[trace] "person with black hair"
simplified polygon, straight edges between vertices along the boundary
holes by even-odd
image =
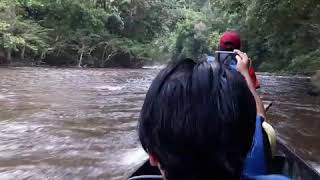
[[[251,149],[253,142],[256,124],[256,116],[265,117],[265,113],[263,105],[250,78],[248,67],[249,60],[246,54],[237,50],[237,71],[225,64],[217,61],[210,63],[206,62],[196,63],[190,59],[186,59],[174,65],[170,65],[159,73],[152,83],[149,89],[141,111],[139,123],[139,138],[143,148],[148,154],[151,165],[158,167],[163,177],[157,177],[167,180],[206,180],[221,179],[226,180],[255,179],[259,180],[266,179],[284,180],[288,178],[277,176],[249,177],[243,175],[244,164]]]

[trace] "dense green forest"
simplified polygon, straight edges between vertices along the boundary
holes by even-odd
[[[309,72],[320,68],[320,0],[314,0],[0,0],[0,63],[5,64],[20,62],[35,64],[66,65],[97,67],[109,67],[113,66],[132,67],[137,67],[150,62],[163,62],[181,57],[198,57],[202,54],[211,54],[217,46],[219,38],[225,30],[236,30],[242,35],[244,43],[243,49],[248,52],[254,61],[254,65],[265,71],[290,71]]]

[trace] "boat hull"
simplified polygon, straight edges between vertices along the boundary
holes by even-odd
[[[307,162],[304,160],[282,141],[278,139],[277,141],[278,155],[273,159],[273,163],[272,167],[275,173],[279,174],[283,174],[295,180],[320,180],[320,173]]]

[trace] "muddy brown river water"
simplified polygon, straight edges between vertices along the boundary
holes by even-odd
[[[121,69],[66,69],[44,68],[0,68],[0,179],[67,179],[102,179],[113,180],[122,179],[129,174],[145,159],[145,155],[139,146],[137,139],[136,124],[145,94],[152,80],[159,70],[155,69],[139,69],[135,70]],[[260,74],[259,78],[263,87],[261,91],[265,99],[275,101],[269,112],[269,120],[277,130],[281,138],[301,156],[316,168],[320,167],[320,98],[308,96],[307,92],[309,77],[302,77],[278,76],[270,74]]]

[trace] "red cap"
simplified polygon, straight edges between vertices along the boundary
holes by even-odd
[[[225,32],[222,36],[220,40],[220,44],[219,46],[220,50],[229,50],[240,49],[241,45],[241,41],[240,36],[238,33],[230,31],[231,32]]]

